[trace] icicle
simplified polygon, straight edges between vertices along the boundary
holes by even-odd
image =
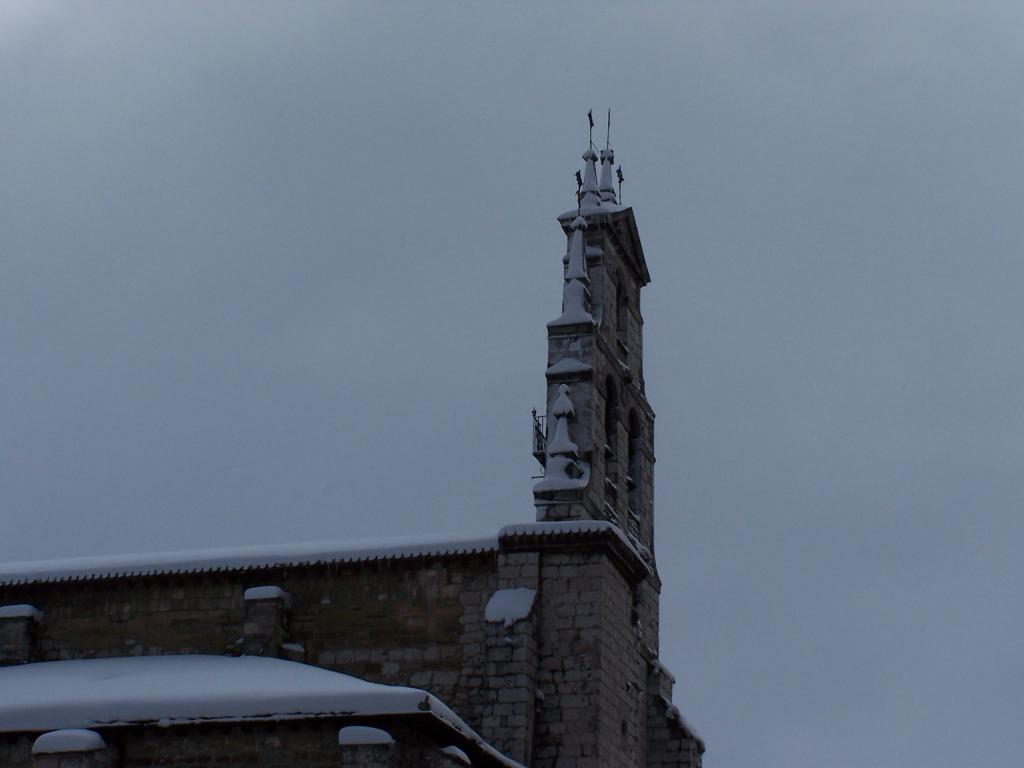
[[[586,164],[584,174],[581,204],[581,208],[598,207],[601,205],[601,197],[598,185],[596,166],[598,155],[593,149],[587,149],[582,156]]]
[[[586,220],[582,216],[578,216],[571,224],[572,233],[570,237],[570,245],[568,253],[567,270],[565,276],[565,280],[579,280],[589,284],[589,280],[586,267],[586,261],[584,255],[585,239],[582,232],[588,227]]]
[[[613,178],[614,150],[609,148],[600,151],[601,169],[599,189],[601,200],[607,203],[618,204]]]

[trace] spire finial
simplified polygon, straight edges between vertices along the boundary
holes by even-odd
[[[602,201],[608,203],[616,204],[618,201],[613,180],[613,174],[612,167],[615,161],[614,151],[609,147],[600,152],[601,168],[600,183],[599,187],[600,195]]]
[[[588,148],[583,154],[582,157],[586,164],[583,176],[581,207],[584,208],[600,206],[601,198],[597,176],[596,163],[598,159],[598,154],[592,148]]]
[[[571,230],[569,250],[567,256],[567,267],[564,280],[579,280],[589,285],[584,249],[585,246],[583,232],[588,226],[586,220],[581,216],[577,216],[570,225]]]
[[[600,153],[601,169],[599,189],[601,200],[606,203],[617,204],[619,200],[614,187],[612,167],[615,161],[614,151],[610,146],[610,125],[611,117],[609,108],[607,113],[606,146]]]

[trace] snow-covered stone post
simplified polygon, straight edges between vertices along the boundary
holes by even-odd
[[[64,729],[45,733],[36,739],[32,749],[32,768],[111,768],[114,764],[113,751],[108,747],[100,734],[94,731],[78,729]]]
[[[466,768],[472,764],[466,753],[458,747],[452,745],[439,749],[429,764],[441,768]]]
[[[33,660],[37,624],[42,618],[42,613],[32,605],[21,604],[0,606],[0,666],[27,663]]]
[[[260,586],[247,589],[244,594],[245,612],[243,627],[243,640],[242,651],[244,655],[279,657],[287,637],[287,629],[292,603],[292,597],[289,593],[277,586]]]
[[[346,768],[389,768],[396,764],[396,747],[394,739],[387,731],[369,726],[346,726],[339,731],[338,740],[341,753],[341,767]]]

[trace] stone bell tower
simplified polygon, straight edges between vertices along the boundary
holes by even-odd
[[[619,204],[613,180],[614,153],[609,147],[598,155],[591,147],[583,155],[585,167],[577,206],[557,218],[567,236],[567,251],[563,259],[563,298],[561,315],[548,323],[547,400],[546,416],[535,420],[534,455],[544,467],[544,476],[533,487],[538,520],[608,520],[648,551],[653,551],[653,412],[644,394],[642,321],[639,293],[650,280],[632,208]]]

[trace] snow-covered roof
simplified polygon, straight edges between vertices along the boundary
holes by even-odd
[[[587,534],[609,533],[636,551],[636,548],[615,525],[608,521],[580,521],[528,523],[505,526],[496,534],[457,537],[438,535],[376,539],[203,549],[187,551],[106,556],[27,562],[0,563],[0,585],[103,579],[130,576],[251,570],[324,564],[497,552],[502,538],[547,537]]]
[[[0,668],[0,732],[33,732],[146,723],[167,726],[190,723],[283,720],[332,716],[431,715],[509,768],[519,766],[493,749],[441,701],[426,691],[405,687],[381,685],[325,669],[267,657],[236,657],[197,655],[174,655],[55,661]]]
[[[0,584],[12,584],[196,572],[248,570],[284,566],[293,566],[476,553],[497,550],[497,536],[493,535],[459,537],[431,535],[412,537],[282,544],[92,557],[25,562],[0,563]]]

